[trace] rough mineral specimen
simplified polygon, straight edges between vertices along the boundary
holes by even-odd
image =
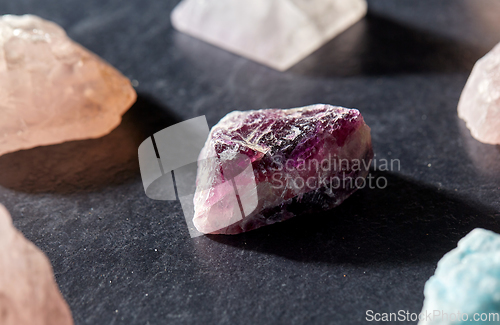
[[[483,229],[476,229],[459,241],[458,247],[447,254],[439,261],[435,275],[430,278],[426,284],[424,292],[425,298],[422,315],[433,314],[436,310],[436,316],[423,318],[419,324],[424,325],[487,324],[500,324],[500,235]],[[473,319],[475,313],[484,319]],[[497,317],[487,321],[483,317]]]
[[[72,140],[100,137],[108,133],[120,123],[122,114],[135,102],[136,94],[128,79],[102,60],[68,38],[63,29],[53,23],[32,15],[18,16],[7,15],[0,18],[0,155],[13,151]]]
[[[42,252],[26,239],[14,228],[9,214],[4,207],[0,204],[0,324],[5,325],[72,325],[73,323],[70,310],[60,293],[53,276],[53,272],[49,261]]]
[[[473,137],[482,142],[490,144],[500,144],[500,44],[498,44],[491,52],[477,62],[465,87],[461,96],[458,108],[459,117],[465,121]]]
[[[197,188],[194,198],[195,210],[193,221],[196,228],[202,233],[237,234],[288,219],[296,215],[331,209],[340,204],[364,182],[373,154],[370,131],[358,110],[319,104],[302,108],[288,109],[269,109],[230,113],[212,128],[198,161]]]
[[[241,0],[184,0],[175,9],[172,14],[171,20],[174,27],[181,31],[235,53],[269,66],[278,70],[286,70],[358,21],[366,14],[367,5],[365,0],[255,0],[248,1]]]

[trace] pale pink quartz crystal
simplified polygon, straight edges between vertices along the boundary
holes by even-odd
[[[0,155],[10,152],[39,146],[59,143],[72,140],[100,137],[108,133],[120,123],[122,114],[136,101],[136,94],[128,79],[111,66],[78,44],[69,39],[63,29],[56,24],[31,15],[20,16],[4,15],[0,19]]]
[[[236,111],[228,114],[212,129],[198,160],[197,188],[194,198],[195,212],[193,223],[200,232],[216,234],[237,234],[288,219],[296,215],[309,214],[313,217],[314,213],[332,208],[340,204],[357,189],[356,180],[365,181],[373,154],[369,128],[358,110],[319,104],[306,107],[291,109],[268,109],[253,111]]]
[[[458,111],[459,117],[465,121],[473,137],[482,142],[490,144],[500,144],[500,43],[495,48],[484,57],[477,62],[462,93],[458,107]]]
[[[10,215],[4,207],[0,204],[0,325],[72,325],[73,321],[70,310],[63,298],[54,279],[53,272],[49,261],[43,253],[14,228]]]

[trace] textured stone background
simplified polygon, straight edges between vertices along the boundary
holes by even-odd
[[[11,211],[16,227],[46,253],[53,264],[57,280],[78,324],[363,324],[367,308],[378,312],[421,311],[424,282],[433,274],[437,261],[474,227],[483,227],[500,232],[500,147],[475,142],[456,115],[457,102],[474,62],[500,41],[500,3],[496,0],[371,0],[369,16],[287,72],[279,73],[173,31],[168,15],[178,1],[136,0],[28,0],[0,1],[0,13],[33,13],[61,24],[73,38],[108,61],[138,83],[139,100],[116,130],[104,138],[32,149],[0,157],[0,201]],[[359,108],[371,127],[377,158],[401,159],[401,171],[375,173],[390,180],[386,190],[361,190],[338,208],[322,215],[311,215],[235,237],[204,237],[189,239],[179,203],[150,201],[144,194],[138,169],[137,147],[147,136],[176,122],[205,114],[211,126],[229,111],[274,107],[295,107],[319,102]]]

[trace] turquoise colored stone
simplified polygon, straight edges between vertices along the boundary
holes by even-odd
[[[424,304],[419,325],[430,324],[434,325],[457,324],[500,324],[500,235],[484,229],[475,229],[458,242],[458,247],[445,255],[439,262],[435,274],[426,283],[424,292],[425,298]]]

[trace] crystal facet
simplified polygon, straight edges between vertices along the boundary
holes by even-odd
[[[472,322],[474,314],[485,314],[496,313],[496,317],[500,317],[500,235],[487,230],[477,228],[459,241],[458,247],[445,255],[439,262],[435,274],[426,283],[424,292],[425,298],[422,314],[438,312],[444,317],[437,316],[427,319],[422,318],[420,325],[491,324],[499,324],[500,318],[484,321]],[[457,320],[459,314],[462,315],[466,314],[468,318],[462,317]]]
[[[498,44],[491,52],[477,62],[465,87],[461,96],[458,108],[459,117],[465,121],[473,137],[482,142],[490,144],[500,144],[500,44]]]
[[[17,150],[81,139],[100,137],[108,133],[120,123],[122,114],[136,101],[136,94],[129,80],[108,64],[67,37],[63,29],[56,24],[31,15],[20,16],[4,15],[0,20],[0,155]]]
[[[255,0],[248,1],[237,0],[184,0],[173,11],[171,20],[176,29],[230,51],[274,68],[278,70],[285,70],[292,66],[358,21],[366,14],[367,5],[365,0]]]
[[[4,207],[0,204],[0,324],[5,325],[72,325],[73,321],[69,308],[58,289],[49,260],[40,250],[27,240],[14,228],[10,215]]]
[[[370,131],[358,110],[319,104],[301,108],[289,109],[266,109],[254,111],[236,111],[229,114],[213,127],[198,160],[197,189],[194,197],[195,213],[193,221],[196,228],[203,233],[236,234],[288,219],[296,215],[331,209],[340,204],[357,189],[356,180],[365,180],[373,154]]]

